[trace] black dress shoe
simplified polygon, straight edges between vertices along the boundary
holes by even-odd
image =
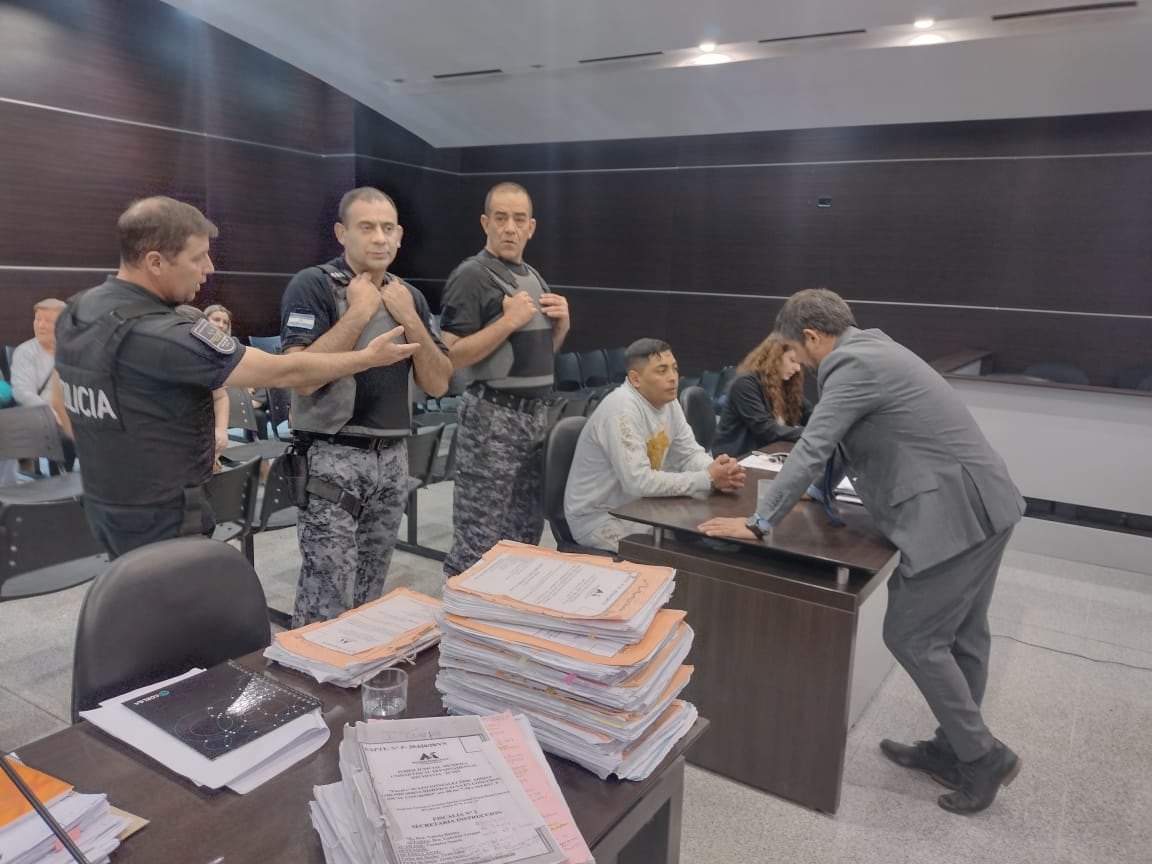
[[[957,791],[941,796],[938,800],[939,806],[950,812],[965,815],[981,812],[989,806],[995,799],[1000,787],[1009,785],[1017,776],[1022,766],[1022,759],[997,739],[991,751],[975,761],[958,763],[962,783]]]
[[[903,767],[924,772],[938,783],[950,789],[959,789],[961,785],[960,764],[955,754],[943,748],[935,741],[918,741],[911,745],[907,745],[885,739],[880,742],[880,750],[892,762]]]

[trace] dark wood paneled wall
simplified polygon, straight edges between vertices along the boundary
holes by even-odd
[[[1103,384],[1123,365],[1152,362],[1152,245],[1146,240],[1152,203],[1152,112],[1083,116],[439,150],[321,82],[156,0],[0,1],[0,303],[0,341],[13,344],[30,336],[31,303],[45,295],[66,296],[116,267],[114,219],[133,197],[164,192],[195,203],[222,227],[213,255],[218,270],[199,302],[222,301],[234,309],[240,334],[275,332],[279,298],[289,273],[338,253],[331,229],[339,194],[354,185],[378,185],[396,198],[406,233],[395,270],[412,278],[437,308],[442,281],[460,259],[483,245],[478,219],[487,187],[503,178],[519,180],[533,192],[539,226],[528,257],[573,303],[572,349],[622,344],[644,334],[667,337],[690,372],[734,362],[769,330],[782,296],[816,284],[834,288],[854,303],[861,326],[880,326],[927,358],[967,346],[994,350],[1001,370],[1016,371],[1035,359],[1069,360]]]
[[[355,102],[316,79],[157,0],[18,0],[0,3],[0,304],[0,342],[12,345],[31,337],[32,303],[45,296],[64,297],[100,281],[118,265],[114,221],[132,199],[152,194],[169,194],[199,206],[222,230],[212,249],[217,271],[197,298],[201,306],[219,300],[233,309],[239,334],[278,331],[278,301],[289,273],[338,252],[331,230],[338,197],[355,182]]]
[[[474,148],[459,151],[464,197],[476,202],[493,181],[505,178],[523,182],[534,194],[539,225],[530,258],[552,282],[572,296],[574,324],[569,346],[575,350],[624,343],[643,334],[667,337],[689,371],[733,363],[770,330],[781,298],[806,287],[828,286],[853,302],[860,325],[880,327],[928,358],[965,346],[994,350],[999,370],[1017,371],[1038,360],[1066,361],[1085,369],[1096,383],[1109,384],[1119,367],[1152,361],[1152,244],[1146,242],[1152,204],[1152,112],[1091,116],[758,133],[680,138]]]

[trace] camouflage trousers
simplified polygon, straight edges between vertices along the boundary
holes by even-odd
[[[407,500],[408,472],[406,444],[400,441],[382,450],[370,451],[324,442],[313,442],[308,455],[309,475],[333,484],[358,497],[363,506],[358,520],[339,505],[310,493],[307,506],[299,510],[297,527],[302,564],[296,593],[292,627],[332,618],[381,596]]]
[[[538,545],[543,531],[542,487],[544,442],[548,429],[547,407],[542,401],[532,410],[519,411],[482,400],[473,392],[465,392],[460,401],[453,511],[453,543],[444,564],[445,575],[451,577],[467,569],[502,538]]]

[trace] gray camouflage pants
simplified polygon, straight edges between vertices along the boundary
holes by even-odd
[[[406,444],[401,440],[384,450],[371,451],[323,442],[313,442],[308,455],[309,474],[336,485],[359,498],[363,505],[358,521],[337,504],[310,494],[307,506],[299,510],[297,527],[302,564],[296,593],[292,627],[332,618],[381,596],[407,499],[408,471]]]
[[[542,535],[544,522],[542,504],[543,448],[548,429],[547,406],[541,401],[533,411],[519,411],[479,399],[474,393],[466,392],[460,401],[453,517],[453,543],[444,564],[444,571],[448,578],[466,570],[502,538],[537,545]]]

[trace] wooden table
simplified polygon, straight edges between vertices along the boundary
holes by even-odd
[[[694,764],[817,810],[834,813],[839,803],[847,733],[894,665],[882,639],[882,622],[887,603],[886,581],[899,562],[899,552],[880,535],[861,506],[840,505],[848,525],[834,528],[817,502],[801,502],[774,531],[771,543],[731,543],[731,551],[701,545],[695,526],[713,516],[746,516],[754,512],[757,481],[774,475],[750,470],[745,488],[737,495],[714,494],[704,499],[641,499],[616,510],[616,516],[655,526],[655,535],[633,535],[620,542],[622,559],[674,567],[677,571],[672,608],[684,609],[696,636],[688,661],[697,668],[683,695],[714,722],[715,729],[688,757]],[[837,584],[837,568],[848,568],[847,584]]]
[[[80,792],[107,792],[110,802],[153,822],[124,843],[112,857],[116,864],[206,864],[222,857],[224,864],[324,862],[322,847],[310,821],[308,806],[313,787],[339,780],[337,749],[344,724],[362,719],[360,691],[325,685],[267,661],[258,652],[240,659],[243,664],[323,699],[323,715],[333,733],[322,749],[243,797],[228,790],[205,791],[84,721],[19,749],[24,762],[73,783]],[[646,781],[603,781],[575,764],[554,756],[547,757],[576,821],[599,864],[678,861],[683,793],[684,752],[704,733],[709,721],[701,718]],[[438,663],[437,648],[425,652],[409,670],[409,717],[444,715],[434,684]]]

